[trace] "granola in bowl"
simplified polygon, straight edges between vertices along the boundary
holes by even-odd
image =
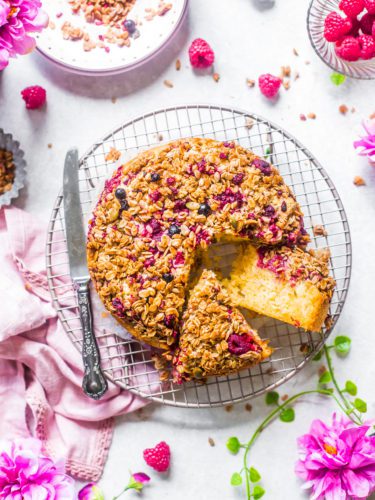
[[[266,342],[262,341],[255,330],[251,328],[240,311],[232,305],[228,293],[221,285],[213,271],[204,270],[197,284],[191,291],[182,319],[181,331],[178,348],[173,356],[174,380],[178,383],[194,379],[203,379],[209,376],[219,376],[237,372],[255,365],[269,357],[272,351]]]
[[[280,244],[305,247],[309,239],[303,225],[303,215],[295,198],[276,168],[254,154],[232,142],[220,142],[210,139],[189,138],[174,141],[139,154],[136,158],[119,167],[106,183],[90,222],[87,247],[89,270],[97,291],[108,310],[138,339],[154,347],[169,349],[176,344],[180,333],[181,319],[190,277],[198,255],[214,242],[231,239],[249,241],[259,245],[275,246]]]

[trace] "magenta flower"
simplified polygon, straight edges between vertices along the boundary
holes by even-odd
[[[364,425],[358,426],[346,417],[337,418],[334,413],[331,428],[320,420],[314,420],[311,425],[310,432],[302,436],[298,440],[299,451],[301,458],[296,464],[295,473],[305,481],[303,488],[312,490],[311,500],[333,500],[366,499],[375,489],[375,436],[366,435],[371,425]]]
[[[79,491],[78,495],[78,499],[81,500],[104,500],[104,495],[101,489],[94,483],[89,483]]]
[[[367,156],[371,163],[375,164],[375,118],[363,122],[363,126],[367,135],[361,137],[361,139],[353,143],[354,148],[362,148],[358,155]]]
[[[76,496],[73,479],[65,474],[65,469],[62,462],[55,463],[48,457],[42,453],[42,444],[39,440],[31,438],[17,439],[12,442],[6,442],[2,441],[0,444],[0,486],[1,498],[7,500],[32,500],[36,499],[51,500],[74,500]]]
[[[4,69],[8,64],[9,58],[29,53],[35,46],[35,40],[28,33],[40,31],[48,25],[48,16],[41,8],[42,5],[40,0],[0,0],[0,70]]]

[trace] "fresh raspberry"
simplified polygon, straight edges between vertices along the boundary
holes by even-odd
[[[342,37],[350,31],[352,27],[352,21],[348,18],[343,18],[335,12],[331,12],[325,19],[324,24],[324,36],[327,41],[332,42],[338,41]]]
[[[375,15],[375,0],[364,0],[364,4],[366,9],[367,9],[368,13]]]
[[[189,48],[189,56],[191,64],[194,68],[206,68],[211,67],[213,63],[215,58],[214,53],[210,45],[204,40],[200,38],[196,38],[191,44]]]
[[[350,61],[355,61],[359,59],[361,50],[359,42],[355,37],[348,36],[336,43],[335,50],[337,56],[345,60]]]
[[[259,76],[258,83],[261,92],[265,97],[270,98],[275,97],[278,93],[282,81],[280,78],[270,74],[264,74]]]
[[[364,7],[364,0],[341,0],[339,7],[348,17],[353,18],[357,16],[363,11]]]
[[[363,33],[364,34],[371,35],[372,33],[372,28],[374,24],[375,18],[375,16],[371,14],[367,13],[361,17],[360,22],[360,26]]]
[[[366,60],[370,59],[375,56],[375,41],[373,37],[369,35],[362,35],[357,38],[360,45],[360,56],[361,58]]]
[[[228,349],[230,353],[239,356],[246,353],[250,351],[257,352],[260,348],[254,342],[253,338],[249,335],[245,334],[236,334],[232,333],[228,338]]]
[[[352,27],[350,31],[348,32],[348,36],[351,36],[356,37],[359,35],[360,29],[361,28],[360,21],[355,17],[351,19],[352,23]]]
[[[143,457],[147,464],[155,470],[159,472],[165,472],[169,468],[170,462],[170,449],[167,443],[162,441],[153,448],[143,450]]]
[[[30,86],[21,91],[22,98],[23,98],[26,104],[26,109],[36,109],[42,107],[46,102],[46,90],[39,86]]]
[[[375,20],[372,27],[372,33],[371,33],[373,38],[374,38],[375,41]]]

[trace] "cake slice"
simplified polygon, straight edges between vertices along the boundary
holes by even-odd
[[[228,291],[232,302],[236,305],[311,331],[320,331],[328,314],[329,308],[335,285],[335,281],[329,274],[328,264],[329,252],[308,252],[298,248],[292,249],[288,247],[273,248],[265,247],[256,248],[251,245],[246,245],[234,262],[230,278],[222,281]]]
[[[219,375],[226,375],[252,366],[269,357],[272,351],[265,342],[260,339],[256,331],[251,328],[239,310],[232,305],[228,294],[222,286],[213,271],[204,270],[198,282],[191,291],[183,317],[178,348],[175,353],[173,359],[175,381],[180,382],[195,379],[202,379],[209,376]]]

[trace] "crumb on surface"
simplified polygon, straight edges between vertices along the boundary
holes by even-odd
[[[312,112],[309,112],[307,115],[308,118],[311,119],[315,120],[316,118],[316,114]]]
[[[250,403],[246,403],[245,406],[245,410],[249,412],[252,411],[252,405]]]
[[[302,121],[306,121],[307,117],[306,119],[306,115],[301,113],[299,116],[300,120]]]
[[[121,156],[121,152],[116,149],[117,148],[112,147],[105,157],[105,160],[110,162],[114,162],[118,160]]]
[[[231,412],[233,409],[233,405],[229,404],[231,405],[226,405],[225,407],[225,411],[227,412]]]
[[[246,117],[245,120],[245,126],[247,129],[251,129],[254,125],[254,120],[252,118],[248,117]]]
[[[111,99],[111,101],[114,105],[117,101],[117,98],[113,96]]]
[[[213,447],[215,446],[215,442],[213,438],[209,437],[208,440],[209,445],[212,447]]]
[[[366,183],[364,179],[360,176],[355,176],[353,180],[354,185],[358,186],[362,186],[366,185]]]
[[[324,226],[318,224],[313,226],[313,234],[316,236],[327,236],[328,233],[327,232]]]
[[[48,143],[47,146],[50,150],[53,146],[53,144],[52,143]]]
[[[164,80],[164,82],[163,82],[165,86],[169,88],[173,88],[174,86],[174,84],[169,80]]]
[[[180,59],[177,59],[175,63],[175,69],[178,71],[180,71],[181,67],[181,63]]]
[[[246,83],[249,88],[253,88],[255,85],[255,80],[247,78],[246,81]]]
[[[214,73],[213,76],[213,78],[215,82],[219,82],[220,78],[220,75],[218,73]]]
[[[290,81],[288,80],[284,80],[283,82],[283,86],[285,90],[289,90],[290,88]]]
[[[286,77],[289,78],[291,74],[291,68],[288,64],[288,66],[282,66],[281,69],[281,77],[284,78]]]
[[[101,316],[103,318],[105,318],[109,317],[109,312],[105,311],[102,311]]]
[[[285,402],[288,398],[288,395],[287,394],[283,394],[285,395],[281,396],[281,400]]]
[[[293,53],[295,56],[299,56],[299,53],[296,48],[293,48]]]
[[[347,111],[348,113],[349,108],[344,104],[343,104],[341,105],[340,105],[338,109],[341,114],[346,115]]]

